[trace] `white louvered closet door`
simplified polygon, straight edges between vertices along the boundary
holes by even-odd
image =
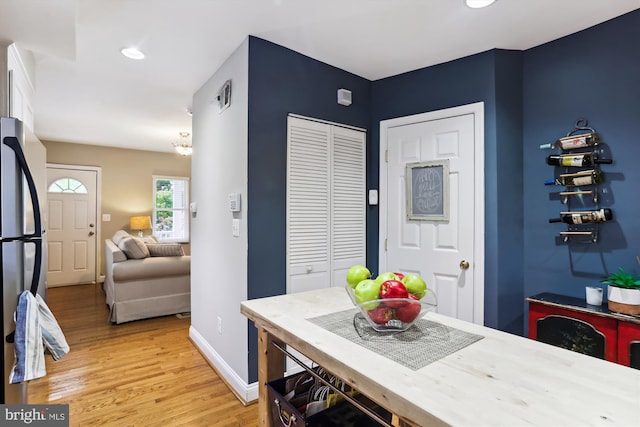
[[[330,128],[323,124],[289,117],[288,122],[287,204],[287,259],[288,275],[287,293],[316,289],[329,282],[330,272],[330,173],[329,169],[330,159]]]
[[[366,205],[365,132],[334,126],[332,126],[332,146],[331,229],[331,259],[332,281],[330,286],[345,286],[347,270],[353,265],[357,264],[366,265]]]
[[[291,293],[335,286],[344,286],[345,273],[352,264],[365,264],[366,237],[365,184],[365,136],[364,132],[295,117],[288,117],[287,193],[287,292]]]

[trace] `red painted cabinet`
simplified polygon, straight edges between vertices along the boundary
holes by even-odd
[[[574,351],[640,369],[640,318],[632,318],[609,311],[605,306],[595,306],[587,305],[583,299],[570,297],[549,293],[543,293],[527,298],[529,305],[528,327],[529,338]]]
[[[633,323],[625,321],[619,321],[618,328],[618,357],[617,362],[624,365],[634,367],[632,368],[640,369],[640,323]]]

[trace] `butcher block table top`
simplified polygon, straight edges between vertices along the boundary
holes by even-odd
[[[275,340],[289,345],[342,379],[379,404],[409,423],[422,426],[441,425],[464,426],[640,426],[640,370],[634,369],[489,328],[434,313],[427,313],[425,320],[483,337],[465,347],[415,370],[319,326],[308,319],[353,309],[353,305],[344,288],[330,288],[321,290],[250,300],[241,303],[241,312],[255,323],[262,341]],[[259,355],[259,375],[262,382],[282,373],[266,365],[274,358]],[[263,424],[269,425],[268,414],[261,418]],[[261,411],[268,408],[268,403],[260,402]],[[261,400],[267,395],[260,392]]]

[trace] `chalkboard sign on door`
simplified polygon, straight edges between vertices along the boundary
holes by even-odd
[[[411,220],[436,221],[449,221],[449,159],[427,161],[407,164],[405,177],[406,187],[407,213],[407,218]]]

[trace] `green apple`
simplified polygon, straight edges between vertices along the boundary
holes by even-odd
[[[365,303],[369,301],[376,300],[380,299],[380,288],[376,281],[369,279],[365,279],[358,283],[354,290],[354,294],[355,298],[357,304]],[[376,309],[380,302],[373,303],[362,305],[363,309],[369,310]]]
[[[388,280],[399,280],[395,273],[393,272],[384,272],[376,277],[375,281],[380,285],[384,282]]]
[[[423,298],[426,293],[427,287],[426,283],[423,278],[418,275],[414,274],[409,274],[404,277],[402,281],[409,293],[413,294],[419,299]]]
[[[367,267],[360,265],[353,265],[348,271],[346,278],[347,284],[352,288],[356,288],[357,284],[366,279],[371,279],[371,274]]]

